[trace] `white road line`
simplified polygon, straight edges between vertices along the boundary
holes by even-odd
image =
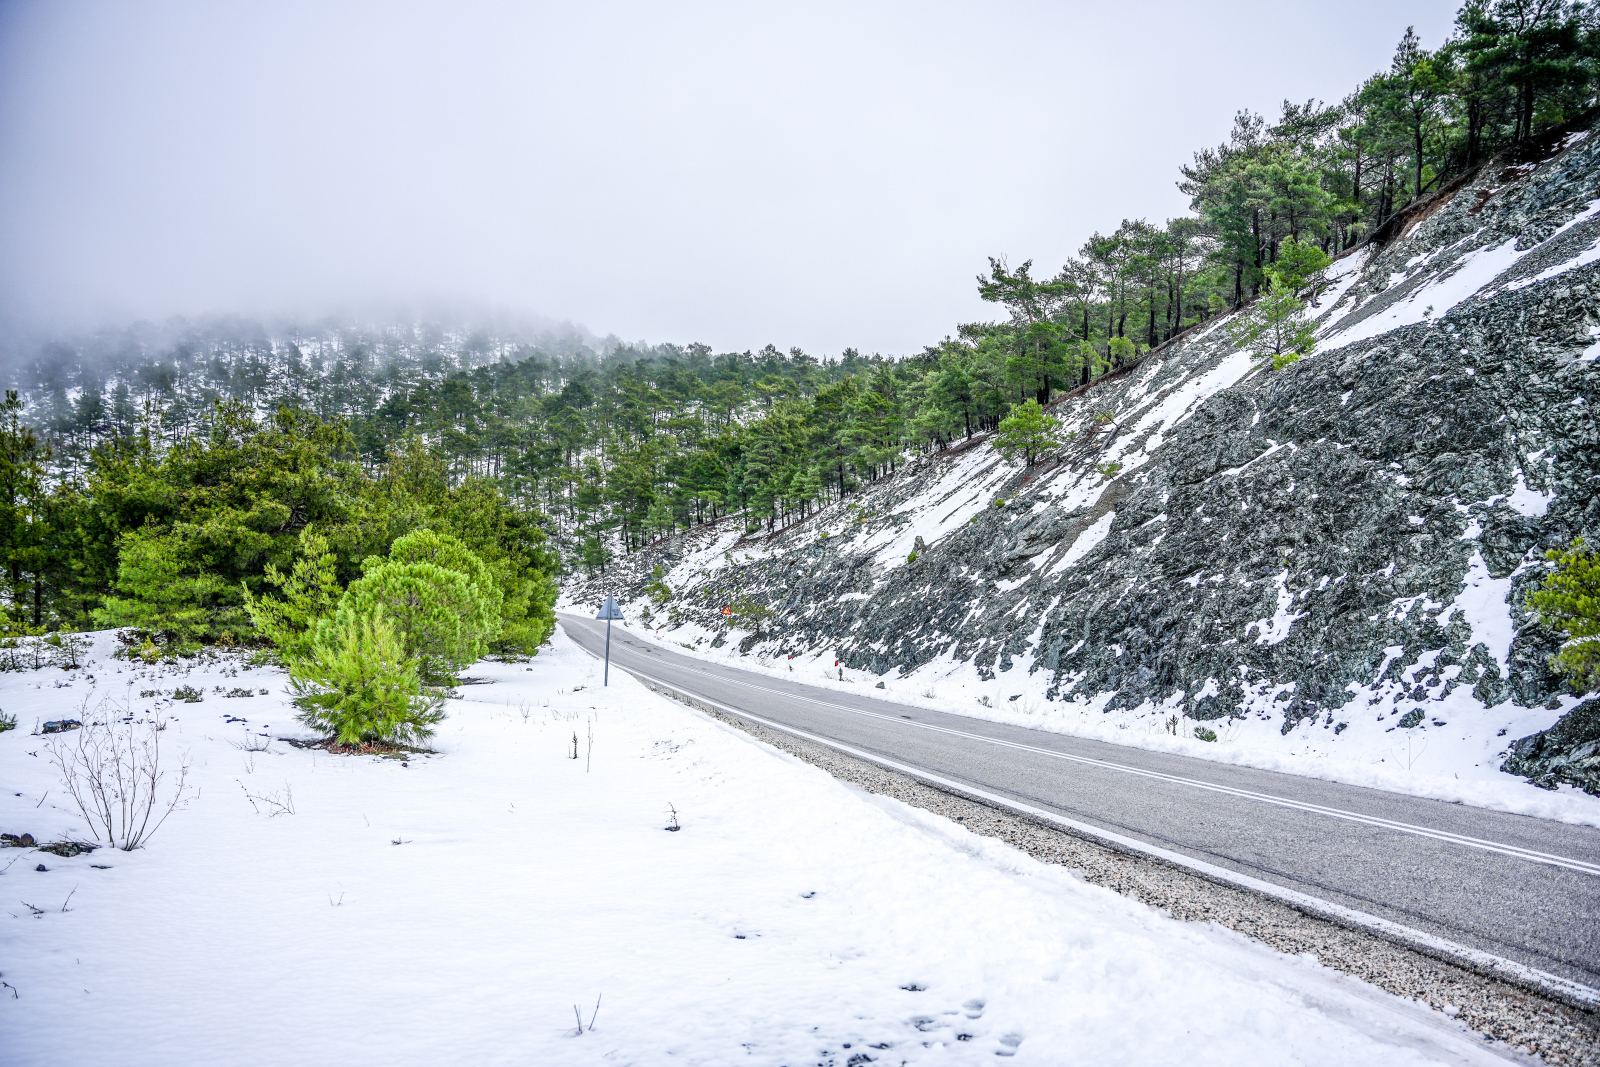
[[[1380,828],[1508,856],[1530,862],[1600,876],[1600,864],[1350,811],[1131,766],[1101,759],[1071,754],[896,716],[847,706],[730,677],[693,667],[663,661],[663,665],[727,683],[862,716],[1074,763],[1092,766]],[[661,684],[673,685],[665,679],[651,678]]]

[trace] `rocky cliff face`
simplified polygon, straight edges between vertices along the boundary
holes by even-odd
[[[1030,470],[1008,465],[982,440],[928,459],[769,539],[711,527],[660,544],[566,595],[584,603],[607,591],[638,603],[652,567],[667,567],[672,623],[742,641],[742,650],[835,655],[848,667],[890,677],[966,670],[1043,698],[1107,714],[1122,711],[1311,728],[1440,731],[1454,718],[1496,708],[1538,710],[1506,722],[1552,724],[1574,702],[1545,664],[1558,639],[1533,623],[1521,600],[1542,573],[1542,553],[1581,534],[1600,542],[1600,358],[1600,136],[1583,129],[1546,144],[1529,158],[1497,161],[1334,266],[1318,307],[1320,343],[1316,354],[1278,373],[1230,347],[1225,322],[1197,330],[1055,408],[1077,440]],[[720,608],[746,597],[771,608],[760,632],[727,632]]]

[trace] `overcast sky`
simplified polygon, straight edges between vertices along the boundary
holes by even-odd
[[[441,302],[542,314],[630,340],[704,342],[719,350],[798,345],[815,354],[912,352],[991,310],[975,298],[973,279],[992,254],[1056,269],[1091,233],[1133,216],[1158,222],[1188,209],[1173,183],[1195,149],[1223,140],[1238,108],[1276,113],[1284,97],[1338,99],[1387,61],[1408,24],[1432,47],[1445,39],[1457,4],[1432,0],[1349,0],[1336,4],[1265,2],[648,4],[560,3],[15,3],[0,4],[0,320],[80,326],[123,317],[219,312],[311,314]]]

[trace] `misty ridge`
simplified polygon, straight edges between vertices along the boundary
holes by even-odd
[[[133,322],[99,328],[22,336],[19,330],[0,345],[0,389],[17,392],[28,408],[30,421],[60,446],[79,436],[127,435],[146,410],[160,417],[158,435],[179,439],[198,429],[218,402],[234,399],[261,416],[281,407],[305,408],[329,419],[364,411],[390,393],[501,362],[535,361],[549,372],[548,383],[557,388],[571,375],[596,368],[618,354],[671,355],[677,346],[627,343],[614,335],[599,337],[581,325],[520,316],[444,313],[416,319],[392,312],[386,316],[261,319],[229,315]]]
[[[590,408],[618,375],[637,365],[661,369],[741,365],[744,377],[761,375],[760,369],[830,366],[833,376],[887,360],[846,350],[842,359],[816,359],[793,347],[785,354],[769,343],[758,352],[714,354],[708,345],[625,342],[614,335],[600,337],[578,324],[522,317],[455,314],[416,320],[403,318],[308,322],[218,316],[145,322],[8,342],[0,350],[0,390],[16,393],[60,477],[75,478],[88,472],[97,446],[143,434],[168,446],[206,433],[230,406],[262,421],[280,409],[304,411],[321,419],[351,424],[364,458],[380,464],[396,436],[422,427],[441,445],[440,434],[480,436],[484,411],[477,398],[508,391],[518,398],[548,398],[517,413],[523,425],[542,422],[558,411]],[[495,449],[482,465],[465,459],[458,440],[447,452],[456,476],[507,474],[507,450]],[[456,393],[474,397],[472,415],[440,408],[454,381]],[[747,404],[737,403],[726,421],[739,421]],[[518,416],[498,411],[499,422]],[[438,418],[419,417],[430,409]]]

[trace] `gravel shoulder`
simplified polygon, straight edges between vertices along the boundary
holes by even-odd
[[[1600,1016],[1357,930],[1301,912],[1288,905],[1236,887],[1218,884],[1143,855],[1122,852],[959,794],[696,702],[691,706],[870,793],[882,795],[961,823],[969,831],[1004,841],[1038,859],[1070,868],[1091,884],[1107,887],[1185,921],[1214,922],[1289,954],[1312,954],[1322,964],[1359,978],[1393,994],[1414,999],[1457,1018],[1479,1034],[1554,1065],[1600,1065]],[[641,679],[646,685],[682,702],[680,694]]]

